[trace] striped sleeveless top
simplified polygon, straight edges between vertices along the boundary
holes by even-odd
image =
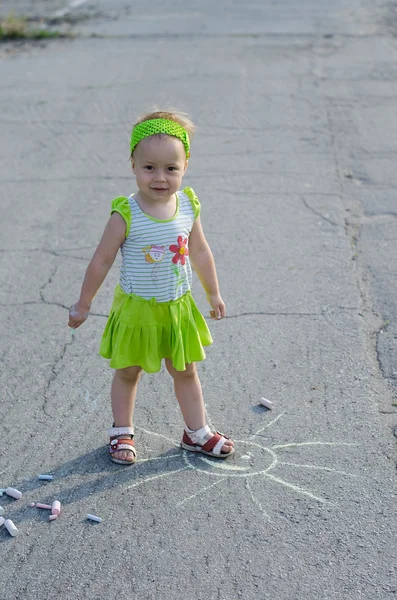
[[[122,261],[120,272],[120,286],[126,294],[134,294],[148,300],[154,298],[159,302],[166,302],[178,299],[184,294],[191,289],[192,279],[192,271],[189,258],[189,236],[195,221],[200,212],[200,204],[194,192],[190,187],[177,192],[177,206],[175,214],[170,220],[159,220],[144,213],[132,196],[115,198],[112,203],[112,212],[119,212],[126,222],[127,227],[125,240],[121,247]]]

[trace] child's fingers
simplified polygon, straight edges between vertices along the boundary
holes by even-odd
[[[211,310],[210,313],[211,318],[218,320],[219,320],[225,317],[226,315],[225,305],[219,305],[214,308],[214,310]]]
[[[69,310],[69,317],[68,326],[74,329],[78,328],[79,326],[83,324],[88,317],[89,316],[89,312],[85,312],[81,310],[76,310],[75,305],[72,305]]]
[[[87,318],[87,317],[83,316],[85,317],[75,318],[70,317],[68,322],[68,326],[74,329],[75,329],[79,327],[84,323]]]

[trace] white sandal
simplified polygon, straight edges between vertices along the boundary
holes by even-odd
[[[229,452],[223,452],[222,448],[230,438],[219,432],[213,433],[207,425],[195,431],[191,430],[185,425],[183,438],[180,445],[184,449],[193,452],[198,452],[212,457],[224,459],[231,456],[235,451],[233,446]]]

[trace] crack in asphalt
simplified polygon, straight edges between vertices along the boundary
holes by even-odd
[[[59,268],[59,265],[56,265],[47,281],[40,287],[39,291],[40,297],[43,303],[46,303],[46,301],[44,297],[44,291],[46,287],[52,283],[52,281],[56,274]]]
[[[49,389],[51,385],[55,380],[58,376],[56,369],[63,359],[66,353],[68,347],[74,343],[74,338],[75,337],[71,336],[69,341],[65,342],[61,350],[60,354],[58,358],[52,366],[50,374],[46,381],[45,386],[43,390],[43,403],[41,408],[45,415],[49,417],[53,416],[47,412],[47,407],[49,399],[48,395]]]
[[[351,246],[351,258],[353,265],[353,272],[359,295],[361,307],[358,312],[364,319],[371,333],[366,333],[366,337],[373,356],[374,361],[383,380],[388,384],[393,394],[391,379],[387,374],[383,366],[379,347],[380,343],[380,336],[385,327],[385,323],[375,310],[374,304],[371,294],[368,266],[363,261],[361,249],[361,241],[363,226],[367,223],[395,220],[397,216],[393,211],[370,215],[365,214],[362,201],[352,199],[350,195],[343,192],[346,184],[346,176],[341,167],[338,156],[339,148],[337,144],[331,111],[332,103],[327,109],[328,120],[331,137],[331,143],[336,168],[341,188],[340,197],[344,204],[345,212],[345,232]],[[388,414],[383,409],[378,405],[379,414]],[[381,190],[381,185],[376,187]]]
[[[374,214],[365,214],[365,212],[362,216],[362,223],[368,223],[382,221],[386,221],[393,220],[397,219],[397,212],[393,212],[389,211],[391,212],[386,212]]]
[[[319,217],[323,220],[334,226],[338,226],[338,223],[334,222],[333,220],[316,210],[311,206],[309,204],[305,198],[304,196],[300,196],[301,199],[305,207],[309,210],[314,214]]]

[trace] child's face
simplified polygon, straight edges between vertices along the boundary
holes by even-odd
[[[137,185],[144,198],[151,201],[166,201],[180,188],[183,176],[187,167],[187,161],[184,146],[180,140],[170,136],[165,138],[153,137],[146,138],[140,142],[134,152],[132,160],[132,168],[136,177]]]

